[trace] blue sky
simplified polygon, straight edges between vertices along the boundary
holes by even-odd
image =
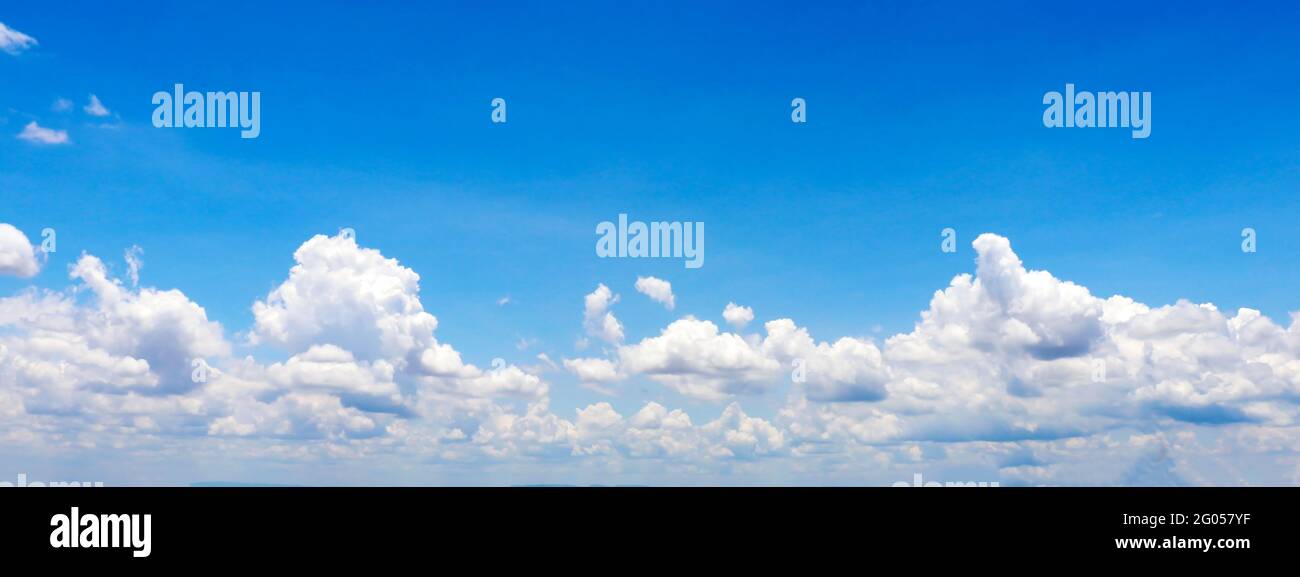
[[[54,2],[7,6],[0,21],[39,44],[0,58],[0,217],[38,244],[41,228],[54,227],[60,245],[34,278],[0,277],[0,295],[73,286],[66,272],[85,252],[103,258],[112,276],[126,278],[121,252],[135,244],[144,249],[140,285],[179,290],[223,327],[234,357],[277,363],[303,351],[249,344],[240,336],[257,326],[251,306],[285,281],[296,250],[311,237],[353,227],[358,241],[419,274],[419,301],[438,319],[437,338],[481,368],[497,357],[518,365],[596,355],[574,347],[583,336],[583,297],[602,283],[621,296],[613,308],[632,345],[688,314],[724,326],[720,313],[729,301],[754,308],[756,331],[767,321],[788,317],[819,341],[853,337],[882,346],[890,335],[908,332],[955,275],[975,272],[974,239],[986,231],[1008,239],[1025,266],[1083,286],[1102,299],[1118,293],[1156,308],[1182,300],[1214,304],[1227,315],[1249,306],[1286,328],[1295,309],[1300,119],[1300,45],[1293,40],[1297,9],[1285,3],[991,3],[670,3],[408,4],[379,8],[337,1],[300,5],[234,2],[213,8],[144,2],[121,6]],[[594,226],[623,212],[638,220],[702,221],[707,224],[706,265],[689,271],[677,260],[596,259]],[[1042,96],[1070,82],[1084,90],[1149,91],[1153,96],[1152,134],[1139,141],[1123,130],[1044,129]],[[234,130],[153,128],[151,95],[177,83],[196,90],[261,91],[262,135],[245,141]],[[579,385],[573,374],[547,374],[549,408],[568,418],[578,408],[606,401],[625,416],[651,401],[687,412],[697,425],[717,418],[725,406],[632,376],[612,397]],[[777,421],[791,388],[782,384],[767,394],[736,399],[751,417]],[[638,275],[671,281],[677,305],[671,312],[633,289]],[[1274,455],[1245,467],[1247,481],[1286,482],[1291,462]],[[68,144],[42,146],[14,137],[30,122],[68,133]],[[1104,430],[1170,431],[1153,417]],[[790,99],[807,100],[808,123],[790,122]],[[254,480],[296,480],[299,473],[253,469]],[[490,100],[508,101],[508,123],[492,124]],[[81,112],[92,93],[112,112],[105,118]],[[945,227],[958,231],[957,253],[938,250]],[[1258,253],[1242,253],[1240,231],[1258,231]],[[460,482],[497,482],[471,465]],[[199,480],[229,480],[234,473],[218,467]],[[1241,403],[1290,403],[1279,393]],[[76,104],[68,112],[51,109],[60,97]],[[814,465],[800,483],[821,480]],[[752,472],[737,483],[771,479]]]

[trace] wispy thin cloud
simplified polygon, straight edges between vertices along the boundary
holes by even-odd
[[[90,94],[88,103],[82,110],[87,114],[97,117],[104,117],[109,115],[110,111],[106,108],[95,94]]]
[[[0,22],[0,50],[12,55],[16,55],[38,44],[36,39],[26,34],[8,27],[2,22]]]

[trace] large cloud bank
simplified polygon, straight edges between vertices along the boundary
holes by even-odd
[[[1280,325],[1250,308],[1226,313],[1209,304],[1144,305],[1122,296],[1098,297],[1084,287],[1024,266],[1005,238],[986,233],[974,241],[976,268],[936,293],[912,331],[880,340],[852,337],[819,341],[790,318],[775,318],[745,332],[756,311],[733,303],[718,313],[735,331],[687,314],[638,341],[612,313],[620,297],[602,283],[582,303],[583,346],[557,373],[502,363],[478,367],[436,336],[438,320],[420,299],[420,275],[398,262],[343,236],[317,236],[302,244],[286,277],[252,305],[253,325],[236,337],[180,291],[125,285],[96,256],[84,255],[68,270],[72,285],[62,292],[27,288],[0,303],[0,446],[76,451],[109,449],[239,453],[244,460],[310,461],[323,458],[432,466],[525,466],[549,480],[577,465],[614,478],[670,483],[875,483],[912,477],[912,471],[944,471],[1012,483],[1294,483],[1300,480],[1297,404],[1300,399],[1300,327]],[[691,405],[680,409],[647,400],[620,414],[609,401],[565,409],[552,406],[554,387],[581,385],[617,395],[635,385],[655,387]],[[666,281],[641,279],[636,289],[673,309],[674,298]],[[13,274],[35,275],[30,255],[13,239],[8,262]]]

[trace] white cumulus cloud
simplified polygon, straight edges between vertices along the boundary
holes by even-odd
[[[729,302],[724,309],[723,313],[723,317],[726,322],[737,329],[741,329],[754,319],[754,315],[753,310],[749,307],[736,305],[734,302]]]
[[[40,269],[40,263],[36,257],[36,250],[22,231],[7,223],[0,223],[0,275],[7,275],[28,278],[37,274]]]
[[[634,289],[665,306],[666,310],[673,310],[675,307],[675,298],[673,294],[671,284],[667,281],[653,277],[638,277]]]
[[[594,337],[609,343],[617,343],[623,341],[623,324],[608,310],[620,298],[602,283],[591,293],[584,298],[584,325],[587,335]]]

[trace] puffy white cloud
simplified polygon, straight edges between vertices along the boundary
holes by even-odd
[[[946,290],[937,293],[913,332],[889,337],[882,352],[885,397],[872,405],[837,404],[813,411],[791,411],[785,416],[812,437],[834,430],[845,420],[879,423],[885,439],[1017,441],[1087,436],[1122,426],[1147,427],[1166,421],[1198,423],[1266,422],[1277,425],[1293,425],[1297,413],[1293,402],[1279,402],[1299,392],[1295,322],[1286,330],[1247,308],[1228,318],[1214,307],[1183,302],[1152,309],[1124,297],[1096,298],[1082,287],[1039,271],[1026,271],[1004,238],[984,234],[973,243],[978,254],[976,276],[959,275]],[[882,439],[881,435],[859,435],[843,432],[841,439]],[[810,387],[808,399],[835,400],[821,396]]]
[[[30,121],[16,137],[21,140],[42,145],[58,145],[71,143],[66,130],[52,129],[40,126],[36,121]]]
[[[685,395],[706,400],[722,400],[733,394],[763,392],[771,388],[781,370],[781,363],[763,354],[761,348],[732,333],[722,333],[712,322],[686,317],[670,324],[659,336],[647,338],[636,344],[618,348],[619,365],[624,372],[645,375]]]
[[[317,389],[339,393],[349,393],[370,396],[387,397],[395,400],[399,395],[398,387],[394,381],[395,371],[393,365],[381,359],[372,363],[356,361],[351,353],[334,345],[314,345],[303,353],[293,356],[284,363],[276,363],[267,368],[267,372],[272,381],[286,388],[298,390]]]
[[[489,408],[488,413],[478,422],[470,439],[474,446],[487,456],[495,458],[508,458],[520,456],[560,456],[572,454],[574,443],[577,437],[577,427],[572,423],[551,412],[545,402],[530,404],[522,414],[513,413],[494,405]]]
[[[586,382],[602,383],[633,376],[643,376],[667,386],[684,395],[703,400],[720,401],[736,395],[750,395],[768,392],[784,382],[792,381],[804,387],[812,399],[831,401],[877,400],[884,397],[888,373],[879,350],[873,342],[845,337],[833,344],[814,342],[805,329],[799,328],[788,318],[766,323],[767,337],[761,338],[723,332],[713,323],[688,316],[672,323],[658,336],[618,347],[616,360],[586,359],[566,361],[566,367]]]
[[[628,427],[624,433],[622,443],[624,449],[629,455],[640,458],[655,457],[673,459],[689,458],[700,454],[703,443],[688,414],[679,409],[669,410],[656,402],[648,402],[627,420]]]
[[[665,306],[666,310],[673,310],[675,307],[675,299],[672,289],[671,284],[667,281],[653,277],[638,277],[634,289]]]
[[[40,269],[40,263],[36,257],[36,251],[24,233],[12,225],[5,223],[0,223],[0,275],[7,275],[28,278],[36,275]]]
[[[279,345],[293,353],[286,361],[264,365],[251,358],[233,359],[219,324],[207,320],[204,310],[177,290],[134,289],[109,276],[106,265],[94,256],[82,255],[69,274],[78,284],[65,294],[32,289],[0,301],[0,388],[6,401],[5,413],[31,426],[48,421],[61,422],[70,432],[91,426],[124,432],[147,423],[150,429],[171,434],[345,441],[381,437],[401,419],[419,419],[428,399],[454,409],[479,410],[488,399],[544,399],[549,386],[537,376],[503,363],[485,371],[461,361],[457,351],[433,339],[434,318],[423,311],[416,292],[414,272],[340,239],[315,238],[299,249],[300,265],[255,311],[254,340]],[[371,334],[373,342],[343,338],[350,327]],[[76,422],[41,415],[78,415]],[[336,343],[344,343],[366,353],[367,357]]]
[[[36,39],[19,31],[8,27],[4,23],[0,22],[0,50],[12,55],[16,55],[38,44]]]
[[[795,368],[797,375],[792,379],[803,385],[810,399],[822,401],[871,401],[883,398],[889,376],[880,351],[873,342],[846,337],[831,344],[825,342],[815,343],[805,328],[797,327],[791,319],[781,319],[765,324],[768,334],[761,347],[769,356]]]
[[[94,256],[83,255],[70,270],[70,277],[80,281],[93,293],[98,307],[92,311],[78,310],[76,337],[95,349],[146,361],[152,374],[159,378],[155,386],[164,391],[178,391],[194,388],[191,370],[193,359],[229,356],[230,347],[224,338],[222,328],[218,323],[208,320],[204,309],[176,290],[160,291],[151,287],[131,292],[116,279],[109,278],[104,263]]]
[[[874,444],[899,441],[1004,442],[1082,437],[1126,426],[1149,426],[1152,422],[1298,424],[1295,402],[1300,386],[1300,329],[1280,327],[1248,308],[1229,318],[1212,306],[1182,302],[1153,309],[1124,297],[1097,298],[1082,286],[1025,268],[1005,238],[984,234],[973,242],[977,255],[975,275],[959,274],[947,289],[937,292],[913,331],[888,338],[882,346],[868,339],[844,337],[832,342],[818,342],[787,318],[766,323],[766,335],[740,336],[688,316],[667,326],[660,335],[617,347],[614,358],[568,363],[573,373],[624,379],[647,378],[693,398],[717,401],[740,395],[765,393],[788,383],[793,398],[777,419],[796,443],[835,443]]]
[[[303,244],[294,254],[295,263],[286,280],[253,306],[255,325],[250,337],[252,344],[270,343],[294,352],[302,351],[314,344],[335,344],[366,360],[383,358],[407,361],[435,344],[433,333],[437,326],[436,318],[425,311],[419,299],[419,274],[372,249],[358,247],[354,238],[346,235],[329,236],[317,235]]]
[[[486,371],[464,361],[457,350],[433,337],[439,321],[425,310],[419,296],[419,274],[373,249],[359,247],[352,235],[330,236],[317,235],[303,244],[295,253],[295,261],[288,278],[261,301],[254,303],[255,327],[249,338],[252,344],[273,344],[295,352],[305,350],[349,355],[346,365],[360,364],[349,370],[365,372],[382,366],[389,381],[409,382],[411,387],[426,386],[451,395],[538,398],[546,395],[547,385],[540,378],[517,367],[505,365]]]
[[[588,457],[685,460],[704,463],[731,460],[747,460],[781,454],[787,449],[783,433],[767,420],[749,416],[736,404],[728,406],[718,418],[698,427],[693,425],[689,416],[681,410],[669,410],[657,403],[649,402],[630,417],[624,417],[608,403],[600,402],[575,410],[575,418],[571,421],[555,415],[542,404],[532,404],[523,415],[498,412],[487,418],[474,437],[475,444],[487,448],[494,457],[557,455]]]
[[[723,317],[726,322],[737,329],[741,329],[754,319],[753,310],[749,307],[736,305],[734,302],[729,302],[726,306],[723,312]]]
[[[207,417],[203,383],[191,372],[196,360],[224,358],[230,351],[219,324],[208,320],[205,311],[176,290],[128,290],[109,276],[102,261],[84,254],[71,269],[71,278],[79,283],[63,293],[30,289],[0,300],[0,395],[14,402],[6,413],[11,431],[42,432],[36,437],[44,444],[72,443],[93,446],[111,435],[139,435],[165,430],[175,433],[204,430]]]
[[[449,390],[464,395],[474,397],[495,397],[500,396],[526,398],[542,398],[547,394],[548,386],[542,379],[515,366],[502,366],[501,368],[483,371],[475,370],[472,376],[458,380]]]
[[[620,379],[617,366],[614,362],[606,359],[596,358],[579,358],[575,359],[563,359],[564,368],[576,375],[583,383],[600,384],[607,384]]]
[[[714,438],[717,442],[713,449],[713,456],[719,456],[743,458],[752,458],[769,454],[782,450],[785,444],[784,436],[781,431],[766,420],[747,416],[738,403],[731,403],[718,419],[702,427],[703,434]]]
[[[343,406],[338,397],[317,393],[290,393],[278,398],[272,403],[243,405],[232,414],[213,420],[208,429],[209,434],[219,436],[239,436],[260,435],[307,438],[324,437],[339,439],[355,436],[365,437],[374,432],[377,426],[372,417],[357,409]]]
[[[609,288],[602,283],[598,285],[597,289],[584,298],[584,327],[588,335],[602,340],[609,343],[617,343],[622,341],[624,334],[622,325],[608,309],[618,301],[618,295],[613,294]]]

